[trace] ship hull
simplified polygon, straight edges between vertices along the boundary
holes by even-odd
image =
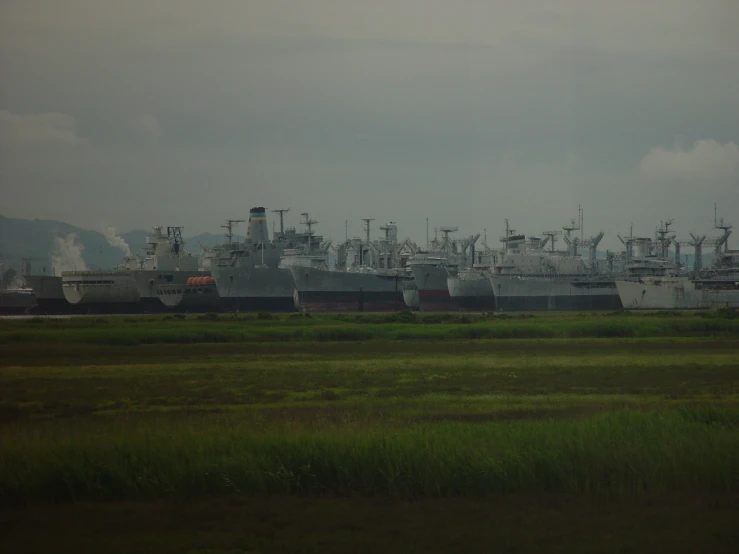
[[[407,308],[416,311],[420,310],[420,299],[419,292],[415,286],[411,287],[404,288],[403,293],[403,300]]]
[[[296,311],[295,283],[289,269],[262,267],[219,267],[213,268],[212,272],[222,304],[224,310],[229,311]]]
[[[464,279],[457,277],[448,277],[447,282],[450,297],[461,309],[473,311],[495,310],[495,299],[490,281],[483,273],[479,275],[469,276]]]
[[[36,301],[36,303],[29,311],[29,313],[40,314],[60,314],[75,313],[75,309],[65,298],[62,287],[62,278],[58,276],[44,275],[24,275],[23,278],[27,285],[33,290]]]
[[[634,281],[616,281],[616,286],[624,308],[631,309],[707,309],[717,307],[739,307],[739,282],[729,281],[693,281],[686,277],[658,279],[648,283],[642,283]]]
[[[403,284],[409,278],[393,275],[382,275],[367,273],[358,273],[334,271],[303,267],[292,267],[291,271],[296,287],[298,303],[302,309],[313,311],[390,311],[401,310],[405,308],[403,297]]]
[[[157,288],[161,286],[166,286],[178,287],[180,291],[185,287],[188,279],[192,277],[202,277],[209,276],[210,272],[200,271],[186,271],[184,270],[176,271],[143,270],[139,269],[131,272],[135,284],[140,298],[140,311],[147,313],[159,313],[172,310],[167,307],[157,293]]]
[[[450,297],[447,282],[449,276],[447,270],[444,266],[440,265],[412,264],[411,269],[418,292],[419,302],[419,309],[422,311],[459,311],[459,305]]]
[[[223,310],[223,303],[219,295],[215,284],[208,285],[161,285],[157,287],[157,294],[159,299],[167,311],[178,312],[218,312]]]
[[[36,301],[33,293],[29,291],[8,290],[0,292],[0,315],[19,315],[25,313],[35,305]]]
[[[592,311],[621,309],[622,305],[614,281],[591,281],[572,279],[541,279],[491,276],[490,280],[494,293],[496,309],[504,311]]]
[[[36,303],[28,311],[29,314],[42,315],[60,315],[77,313],[80,311],[78,307],[70,305],[68,301],[63,297],[60,299],[44,298],[40,299],[36,298]]]
[[[139,309],[140,297],[133,279],[129,272],[113,273],[74,272],[73,274],[62,276],[62,286],[64,297],[71,305],[76,306],[92,313],[102,313],[135,312]]]

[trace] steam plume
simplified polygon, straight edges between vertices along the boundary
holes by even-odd
[[[126,257],[131,257],[131,251],[129,246],[122,237],[118,235],[115,227],[110,225],[103,227],[103,233],[106,239],[111,246],[119,248],[123,251]]]
[[[56,275],[60,275],[64,271],[82,271],[88,269],[82,255],[85,246],[76,243],[77,236],[73,233],[69,233],[66,238],[58,237],[54,237],[51,254],[52,266]]]

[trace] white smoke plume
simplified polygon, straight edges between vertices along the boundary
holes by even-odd
[[[84,248],[82,244],[76,243],[77,236],[73,233],[69,233],[66,238],[58,237],[54,237],[51,255],[52,266],[55,275],[60,276],[63,271],[83,271],[88,269],[82,255]]]
[[[129,246],[123,238],[117,234],[117,229],[113,226],[109,225],[103,227],[103,233],[106,239],[111,246],[119,248],[124,252],[125,257],[131,257],[131,251]]]

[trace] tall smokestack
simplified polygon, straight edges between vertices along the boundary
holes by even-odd
[[[269,242],[269,232],[266,217],[266,211],[264,207],[255,207],[250,210],[247,233],[247,242],[251,242],[252,244],[256,244]]]

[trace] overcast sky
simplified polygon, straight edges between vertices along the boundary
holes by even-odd
[[[476,0],[210,0],[4,0],[0,5],[0,214],[13,217],[52,218],[95,229],[110,223],[122,231],[160,224],[184,224],[187,235],[216,230],[225,218],[245,218],[250,207],[292,208],[286,219],[295,224],[305,210],[318,222],[318,231],[339,241],[344,237],[344,220],[350,220],[351,234],[359,234],[362,216],[399,223],[399,234],[424,243],[426,216],[433,226],[458,225],[463,235],[488,229],[488,243],[495,244],[507,217],[515,229],[532,234],[561,226],[585,208],[585,235],[606,231],[605,247],[616,248],[618,232],[652,233],[660,219],[675,218],[675,232],[686,239],[689,231],[711,232],[714,201],[722,214],[739,226],[739,8],[737,0]]]

